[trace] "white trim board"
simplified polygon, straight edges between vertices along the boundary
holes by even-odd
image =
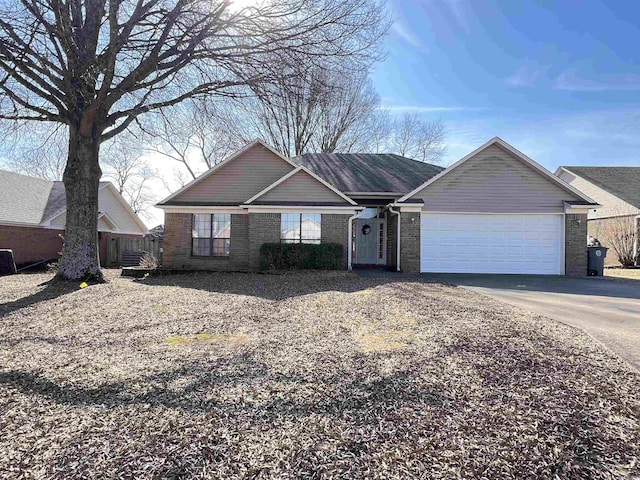
[[[161,204],[171,200],[182,193],[211,175],[225,165],[238,158],[255,146],[259,145],[265,148],[287,163],[295,169],[299,167],[299,166],[289,159],[278,152],[260,139],[256,139],[218,163],[198,177],[190,182],[155,205],[161,209]]]
[[[349,206],[297,206],[257,205],[249,205],[247,208],[248,213],[309,213],[332,214],[355,214],[355,212],[363,209],[365,207]]]
[[[157,207],[165,211],[165,213],[228,213],[245,214],[247,213],[246,208],[239,206],[196,206],[164,205],[160,205]]]
[[[533,160],[498,137],[495,137],[461,159],[424,183],[406,195],[399,199],[399,203],[409,199],[422,190],[457,168],[468,160],[472,158],[485,149],[495,144],[503,148],[520,160],[532,167],[536,171],[567,191],[590,203],[596,203],[595,201],[565,182]]]

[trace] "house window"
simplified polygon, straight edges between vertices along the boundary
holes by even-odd
[[[193,214],[192,219],[192,256],[229,256],[230,248],[231,214]]]
[[[282,213],[281,216],[281,243],[302,243],[321,244],[321,214],[303,214],[299,213],[287,214]]]

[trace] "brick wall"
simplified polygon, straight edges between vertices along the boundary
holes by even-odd
[[[401,271],[408,273],[420,273],[420,212],[405,212],[401,214],[401,240],[400,244],[401,254]]]
[[[337,243],[343,245],[343,250],[342,267],[347,268],[348,238],[348,220],[351,215],[331,214],[323,214],[321,217],[321,243]]]
[[[163,242],[163,266],[172,269],[189,269],[242,271],[248,268],[249,241],[248,228],[248,215],[231,214],[231,234],[230,255],[226,257],[191,257],[191,213],[165,213],[165,230]]]
[[[63,230],[26,227],[0,226],[0,249],[9,249],[13,250],[16,265],[21,265],[33,263],[43,260],[47,260],[57,258],[63,247],[63,242],[59,235],[64,234]]]
[[[248,215],[249,219],[249,224],[248,231],[249,235],[248,250],[248,268],[251,270],[257,270],[259,267],[259,251],[262,244],[267,243],[280,243],[280,226],[281,218],[279,213],[252,213]]]
[[[60,235],[64,236],[64,230],[27,227],[0,226],[0,249],[8,248],[13,251],[16,264],[23,266],[45,260],[57,259],[63,248],[63,241]],[[108,232],[99,232],[98,239],[100,264],[106,267],[107,246],[110,239],[119,237],[132,238],[140,238],[140,235],[119,235]]]
[[[231,241],[229,257],[191,257],[191,214],[165,213],[165,224],[163,266],[169,268],[180,269],[227,270],[257,270],[259,266],[259,251],[262,243],[280,243],[280,227],[281,219],[279,213],[253,213],[245,215],[231,215]],[[346,269],[348,238],[348,219],[350,215],[329,214],[322,215],[321,242],[341,243],[344,247],[343,265]]]
[[[395,270],[397,266],[397,228],[398,216],[387,212],[387,265],[391,267]]]
[[[565,217],[565,274],[571,276],[583,276],[587,275],[587,249],[586,245],[587,239],[587,214],[567,214]]]

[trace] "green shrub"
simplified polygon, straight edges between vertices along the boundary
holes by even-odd
[[[260,269],[264,271],[273,269],[278,270],[303,269],[336,270],[341,268],[343,251],[343,245],[335,243],[311,244],[297,243],[293,244],[281,243],[264,243],[260,249]]]

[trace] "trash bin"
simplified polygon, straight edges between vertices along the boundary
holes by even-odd
[[[603,276],[604,265],[605,257],[606,259],[607,248],[599,246],[592,246],[588,248],[588,276]]]
[[[0,275],[6,275],[13,274],[17,273],[12,250],[8,249],[0,249]]]

